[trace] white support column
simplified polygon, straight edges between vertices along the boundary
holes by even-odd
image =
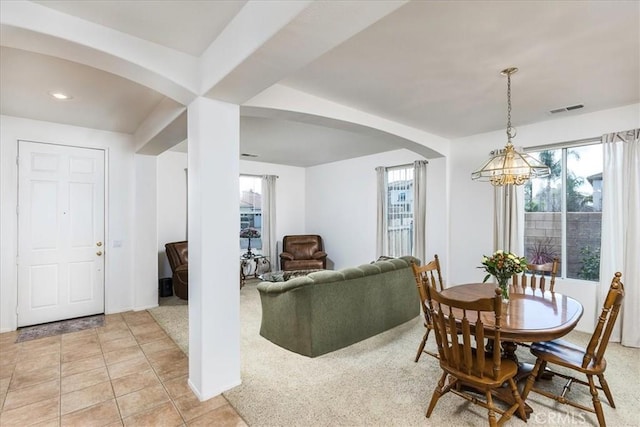
[[[193,101],[188,107],[188,199],[189,281],[189,384],[200,400],[206,400],[240,384],[239,266],[238,253],[239,211],[239,106],[200,97]]]

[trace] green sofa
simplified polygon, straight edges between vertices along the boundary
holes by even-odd
[[[421,262],[413,257],[407,256],[335,271],[327,270],[315,272],[283,282],[260,282],[257,287],[261,298],[262,312],[261,335],[279,346],[303,355],[314,357],[348,346],[406,322],[420,314],[420,307],[418,294],[410,262]]]

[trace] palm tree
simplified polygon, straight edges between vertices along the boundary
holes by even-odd
[[[539,152],[538,159],[550,169],[550,174],[544,178],[546,181],[546,188],[535,195],[535,202],[529,183],[529,193],[525,187],[525,196],[527,201],[527,211],[533,211],[556,212],[561,210],[559,205],[561,198],[560,189],[554,191],[551,184],[557,182],[561,179],[562,173],[562,156],[556,160],[556,153],[560,153],[560,150],[544,150]],[[577,188],[584,182],[584,178],[580,177],[576,177],[574,173],[570,172],[567,175],[566,188],[569,211],[582,211],[588,201],[589,197],[577,191]],[[579,153],[574,150],[570,150],[567,154],[573,156],[576,160],[580,159]]]
[[[551,187],[551,183],[557,181],[561,178],[562,166],[561,158],[557,160],[555,158],[555,154],[557,150],[542,150],[539,155],[539,160],[550,169],[550,173],[546,178],[546,189],[544,193],[544,203],[541,203],[543,211],[557,211],[553,205],[552,200],[553,202]]]

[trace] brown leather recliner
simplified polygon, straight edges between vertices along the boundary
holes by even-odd
[[[188,300],[188,241],[181,241],[179,242],[173,242],[165,244],[165,247],[168,260],[173,273],[172,281],[175,295],[184,300]]]
[[[280,255],[281,267],[282,270],[299,270],[322,269],[326,269],[326,260],[327,254],[324,252],[322,238],[318,235],[291,235],[283,237],[283,251]]]

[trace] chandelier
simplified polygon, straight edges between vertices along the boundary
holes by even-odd
[[[516,129],[511,126],[511,75],[519,70],[513,67],[502,70],[501,74],[507,76],[507,98],[508,102],[507,125],[506,131],[507,137],[507,143],[505,148],[491,152],[492,157],[478,170],[474,171],[471,175],[473,180],[488,181],[495,186],[514,185],[521,185],[531,178],[544,177],[550,175],[550,168],[528,154],[516,151],[512,143],[512,138],[516,137]]]

